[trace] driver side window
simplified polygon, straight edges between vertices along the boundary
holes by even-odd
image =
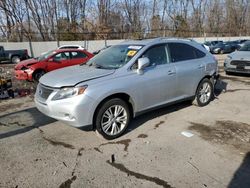
[[[165,44],[163,45],[158,45],[153,47],[149,49],[144,53],[142,57],[148,57],[150,61],[150,65],[158,65],[167,64],[168,62],[166,45]]]
[[[56,54],[53,59],[57,61],[60,61],[69,59],[69,53],[66,53],[63,52]]]
[[[165,44],[160,45],[154,46],[148,49],[141,57],[145,57],[149,58],[150,61],[150,65],[148,66],[157,65],[167,64],[169,63],[169,59],[167,51],[167,48]],[[136,60],[136,62],[132,67],[133,71],[134,70],[138,68],[138,63]]]

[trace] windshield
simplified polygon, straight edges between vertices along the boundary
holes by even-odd
[[[36,58],[38,61],[42,61],[46,59],[50,56],[54,54],[55,53],[52,49],[52,51],[49,51],[42,54],[38,57]]]
[[[238,50],[241,51],[250,51],[250,43],[246,43]]]
[[[139,50],[141,50],[143,46],[141,45],[115,45],[105,50],[101,53],[95,56],[91,59],[90,58],[89,62],[86,64],[90,66],[95,66],[96,68],[111,69],[117,69],[123,66],[135,56]]]

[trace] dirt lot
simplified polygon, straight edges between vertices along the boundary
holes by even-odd
[[[86,132],[66,125],[60,122],[45,116],[35,109],[32,95],[6,100],[0,100],[0,187],[114,187],[198,187],[227,187],[232,188],[236,187],[245,188],[250,188],[250,77],[236,75],[228,76],[221,72],[222,78],[216,88],[217,98],[207,106],[202,108],[192,106],[188,103],[183,103],[148,113],[136,118],[125,135],[115,141],[107,141],[92,132]],[[30,83],[25,85],[20,82],[15,82],[14,87],[33,90],[34,84]],[[6,64],[1,66],[11,71],[13,65]],[[224,56],[217,56],[220,62],[221,71]],[[193,133],[188,137],[182,134]]]

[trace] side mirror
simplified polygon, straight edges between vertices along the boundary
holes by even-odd
[[[145,67],[149,66],[150,62],[149,58],[145,57],[141,58],[139,58],[138,61],[138,66],[137,73],[141,75],[141,74],[145,73],[143,71]]]

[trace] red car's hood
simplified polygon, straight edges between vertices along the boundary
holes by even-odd
[[[15,66],[15,69],[18,70],[22,68],[23,67],[28,67],[32,65],[37,63],[39,61],[33,58],[31,59],[29,59],[22,61]]]

